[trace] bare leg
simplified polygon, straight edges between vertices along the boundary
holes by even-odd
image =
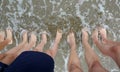
[[[82,72],[81,66],[80,65],[80,61],[78,56],[76,52],[76,44],[74,34],[72,31],[71,34],[70,32],[67,38],[67,40],[71,48],[69,60],[68,64],[68,68],[69,72]]]
[[[93,33],[92,37],[94,42],[98,48],[99,48],[102,53],[109,56],[113,58],[119,67],[120,67],[120,48],[119,50],[120,46],[118,42],[114,42],[106,39],[108,38],[104,36],[106,35],[105,31],[107,31],[103,28],[102,28],[100,29],[99,30],[99,31],[102,37],[102,41],[98,40],[98,30],[96,29]]]
[[[12,30],[8,29],[6,29],[7,37],[4,41],[0,42],[0,50],[1,50],[6,46],[9,44],[12,44]],[[2,38],[2,40],[3,40],[3,39]]]
[[[45,52],[53,58],[55,57],[58,50],[58,45],[62,37],[62,33],[61,30],[58,30],[56,36],[53,47]]]
[[[4,54],[3,53],[4,56],[0,61],[8,65],[12,63],[18,55],[17,56],[17,51],[18,51],[22,48],[24,47],[27,42],[27,33],[26,31],[23,35],[23,41],[17,46],[11,49]]]
[[[43,52],[43,48],[44,46],[47,42],[47,40],[46,33],[43,33],[42,36],[42,40],[40,44],[38,45],[37,46],[34,50],[37,51]]]
[[[105,70],[102,66],[99,61],[99,59],[95,52],[93,50],[88,42],[88,34],[86,29],[83,29],[82,32],[82,42],[85,49],[85,56],[88,66],[90,72],[107,72],[107,70]]]

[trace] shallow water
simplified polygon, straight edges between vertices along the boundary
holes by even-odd
[[[69,47],[66,41],[66,37],[68,33],[71,28],[74,30],[76,37],[77,46],[78,50],[77,51],[80,58],[82,69],[85,71],[83,72],[88,72],[87,66],[85,62],[84,55],[84,49],[82,48],[81,39],[81,29],[84,27],[88,27],[90,31],[89,32],[90,35],[95,26],[100,25],[101,25],[107,29],[108,35],[108,36],[110,39],[120,41],[120,0],[0,0],[0,30],[2,30],[8,27],[10,27],[13,29],[14,33],[14,44],[6,48],[5,50],[9,50],[8,49],[13,47],[18,44],[21,40],[20,34],[22,30],[28,30],[29,32],[34,31],[38,37],[38,43],[41,39],[40,38],[42,31],[46,30],[48,34],[48,42],[44,49],[47,49],[53,43],[55,36],[57,28],[59,28],[63,30],[63,38],[60,44],[58,53],[55,59],[56,64],[55,68],[55,72],[67,72],[67,65],[69,54]],[[100,53],[98,49],[94,46],[91,40],[90,39],[90,43],[97,53],[98,54],[102,64],[105,68],[111,72],[120,72],[119,68],[117,66],[114,61],[110,58]]]

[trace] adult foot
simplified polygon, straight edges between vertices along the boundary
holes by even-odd
[[[28,32],[27,31],[23,31],[22,35],[23,37],[23,42],[27,42],[28,37],[27,39],[28,36],[27,35]]]
[[[94,30],[92,34],[92,37],[93,41],[103,54],[108,55],[110,54],[110,49],[111,45],[107,45],[101,42],[102,41],[98,39],[98,28]],[[103,30],[99,32],[104,32],[104,30]]]
[[[98,30],[102,38],[102,43],[105,44],[107,43],[107,36],[106,29],[101,27],[98,27]]]
[[[36,45],[36,41],[37,39],[35,34],[33,33],[31,33],[31,35],[29,43],[31,47],[34,47]]]
[[[76,45],[74,33],[71,31],[67,37],[67,41],[69,44],[71,48],[76,48]]]
[[[42,40],[41,43],[42,41],[45,45],[47,43],[47,39],[46,32],[45,30],[42,34]]]
[[[62,37],[62,30],[58,29],[57,32],[56,36],[55,43],[59,43]]]
[[[4,31],[0,31],[0,42],[4,41],[5,33]]]
[[[13,43],[12,34],[12,29],[6,29],[7,38],[5,39],[9,40],[9,43],[7,44],[12,44]]]
[[[88,37],[87,28],[83,28],[82,31],[82,41],[85,42],[83,41],[87,42],[86,41],[88,42]]]
[[[98,42],[98,29],[95,29],[92,34],[92,38],[94,43]]]

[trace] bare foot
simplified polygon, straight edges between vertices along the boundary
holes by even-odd
[[[47,39],[46,32],[45,30],[42,35],[42,41],[45,45],[47,43]]]
[[[36,45],[36,41],[37,39],[35,34],[33,33],[31,33],[31,35],[29,43],[31,47],[34,47]]]
[[[82,31],[82,41],[87,41],[88,43],[88,37],[87,28],[83,28]]]
[[[107,39],[107,35],[106,30],[105,28],[99,27],[98,29],[100,33],[103,38]]]
[[[98,30],[102,38],[102,43],[105,44],[107,43],[107,38],[106,29],[105,29],[101,27],[99,27]]]
[[[109,52],[111,45],[107,45],[102,43],[98,38],[98,29],[95,29],[92,34],[92,37],[93,41],[103,54],[108,55],[110,51]],[[104,31],[104,30],[103,29],[103,31]],[[102,31],[101,30],[101,32],[102,32]]]
[[[76,48],[76,45],[74,33],[71,31],[67,37],[67,41],[69,44],[71,48]]]
[[[40,44],[38,44],[36,48],[33,50],[43,52],[43,48],[44,46],[47,42],[47,40],[46,31],[44,31],[42,35],[42,42],[41,40]]]
[[[98,41],[98,31],[99,30],[95,29],[92,34],[92,38],[94,43]]]
[[[0,42],[4,41],[5,33],[4,31],[0,31]]]
[[[6,40],[7,38],[10,42],[8,43],[11,44],[13,43],[12,34],[12,29],[6,29],[7,36]]]
[[[58,45],[62,37],[62,31],[61,30],[57,30],[57,32],[56,36],[55,41],[51,49],[50,49],[45,52],[53,58],[56,56],[58,49]]]
[[[28,37],[27,34],[29,32],[25,31],[22,33],[23,38],[23,42],[27,42],[28,39],[26,38]]]
[[[57,32],[56,36],[55,43],[59,43],[62,37],[62,30],[58,29]]]

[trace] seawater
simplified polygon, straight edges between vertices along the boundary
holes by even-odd
[[[107,29],[108,37],[110,39],[116,41],[120,41],[120,0],[0,0],[0,30],[4,30],[5,28],[10,27],[13,29],[14,39],[14,44],[7,47],[2,51],[6,51],[15,46],[19,44],[21,40],[21,32],[24,30],[28,30],[26,31],[32,32],[32,31],[36,32],[38,39],[37,43],[39,43],[41,39],[40,36],[44,30],[47,31],[48,35],[48,42],[46,46],[45,45],[45,50],[52,46],[55,37],[56,31],[58,28],[62,29],[63,33],[63,37],[61,42],[60,43],[59,50],[57,55],[55,59],[56,64],[55,67],[55,72],[68,72],[67,67],[67,63],[69,58],[70,50],[70,49],[67,43],[66,38],[68,33],[71,28],[74,30],[76,38],[77,48],[77,52],[80,58],[82,68],[84,72],[88,72],[88,67],[87,67],[84,55],[84,48],[82,47],[81,40],[81,30],[83,27],[87,27],[89,30],[90,39],[90,43],[95,52],[97,53],[101,61],[101,64],[110,72],[120,72],[119,68],[117,66],[113,60],[111,58],[104,55],[96,48],[91,39],[91,34],[96,25],[101,25]]]

